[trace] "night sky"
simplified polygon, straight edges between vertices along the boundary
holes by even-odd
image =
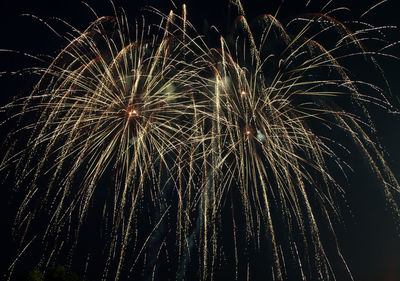
[[[363,166],[367,163],[360,157],[354,156],[354,173],[349,176],[348,183],[345,188],[351,212],[345,210],[343,227],[338,230],[338,239],[341,243],[344,255],[357,281],[393,281],[400,280],[400,222],[396,222],[388,209],[382,192],[370,169]],[[49,23],[62,33],[66,28],[49,18],[55,17],[63,19],[82,30],[94,17],[80,1],[72,0],[67,1],[43,0],[32,1],[26,0],[8,0],[0,2],[0,49],[9,49],[27,53],[55,55],[64,42],[56,37],[42,24],[31,17],[19,16],[24,13],[35,15],[46,20],[50,19]],[[206,24],[218,26],[223,33],[234,19],[229,17],[226,0],[186,1],[189,21],[201,32]],[[400,179],[400,135],[399,130],[400,116],[379,111],[376,117],[377,136],[387,150],[387,159],[396,176]],[[10,229],[15,209],[11,183],[6,181],[1,186],[2,193],[0,203],[1,220],[4,226],[0,228],[4,237],[1,242],[1,274],[5,273],[14,254],[16,242],[12,240]],[[16,77],[6,74],[0,80],[2,105],[16,96],[23,96],[35,82],[34,78]],[[400,25],[396,0],[388,0],[364,19],[375,25]],[[134,1],[117,0],[115,6],[124,8],[131,21],[143,13],[141,8],[150,5],[167,13],[173,5],[169,1],[143,0]],[[283,22],[298,14],[317,11],[322,7],[321,0],[312,0],[309,8],[305,7],[302,0],[290,0],[283,3],[278,17]],[[393,60],[381,60],[393,93],[393,104],[400,109],[400,87],[399,73],[400,63]],[[0,71],[14,71],[38,63],[33,60],[17,54],[0,52]],[[274,14],[279,6],[279,1],[242,1],[248,18],[253,18],[262,13]],[[365,0],[345,1],[334,1],[336,7],[345,2],[351,10],[345,18],[356,18],[379,0]],[[112,8],[108,1],[98,0],[86,1],[100,15],[109,15],[113,13]],[[23,277],[34,265],[24,264],[21,268],[17,267],[15,278]],[[400,40],[400,30],[390,34],[389,41]],[[179,11],[182,1],[176,0],[175,3]],[[144,12],[149,21],[154,19],[148,12]],[[363,72],[356,66],[352,66],[359,71]],[[88,276],[88,280],[95,281]],[[156,23],[158,17],[154,17]]]

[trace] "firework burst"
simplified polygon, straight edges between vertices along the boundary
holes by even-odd
[[[212,247],[211,259],[207,254],[202,257],[203,273],[213,276],[213,272],[206,272],[207,268],[213,269],[220,244],[224,245],[225,236],[218,242],[218,234],[227,223],[232,226],[236,278],[241,279],[258,263],[248,254],[242,254],[250,249],[270,249],[272,264],[271,275],[278,280],[287,280],[293,278],[284,265],[296,263],[303,279],[335,280],[335,271],[330,263],[331,256],[337,256],[351,278],[352,274],[342,254],[336,236],[334,226],[341,218],[338,201],[345,201],[345,192],[337,179],[344,178],[349,165],[339,156],[352,150],[341,145],[334,136],[345,135],[361,150],[380,181],[394,215],[398,218],[399,210],[391,192],[398,193],[399,185],[382,156],[382,149],[374,138],[375,128],[367,109],[373,104],[388,109],[393,108],[383,96],[381,90],[371,83],[351,79],[351,74],[345,66],[346,59],[361,56],[372,64],[380,72],[375,57],[391,55],[365,49],[365,42],[372,40],[370,32],[379,32],[389,27],[363,29],[353,32],[336,19],[321,13],[308,14],[290,21],[286,29],[272,14],[261,15],[251,24],[247,23],[241,3],[237,1],[238,15],[232,33],[227,37],[220,36],[219,48],[200,47],[198,63],[208,70],[208,75],[203,75],[198,88],[206,102],[197,119],[202,120],[201,129],[209,173],[205,183],[201,225],[202,253],[208,253]],[[330,241],[320,237],[326,230],[331,233]],[[222,216],[224,208],[228,210],[229,216]],[[320,38],[332,38],[324,41]]]
[[[131,232],[134,228],[138,202],[145,192],[153,201],[164,200],[158,197],[167,181],[175,181],[174,175],[182,157],[179,153],[187,144],[186,140],[191,130],[189,121],[193,111],[193,105],[187,87],[189,74],[193,72],[182,60],[182,44],[168,27],[172,18],[167,19],[164,25],[150,27],[143,22],[130,32],[125,15],[112,17],[101,17],[93,22],[86,30],[69,40],[69,44],[60,52],[43,74],[39,82],[30,96],[6,107],[20,107],[23,114],[13,115],[8,122],[18,122],[22,128],[7,138],[16,139],[15,134],[30,134],[25,149],[19,152],[12,145],[6,154],[13,156],[4,160],[3,167],[14,166],[18,177],[17,188],[27,183],[30,187],[16,216],[15,228],[21,229],[30,224],[43,212],[48,213],[49,222],[42,234],[44,242],[49,237],[55,237],[57,245],[60,231],[67,229],[71,232],[71,224],[76,224],[78,232],[87,215],[89,206],[102,178],[110,175],[114,179],[112,195],[102,210],[111,223],[108,261],[118,259],[116,273],[117,279]],[[42,201],[33,213],[30,205],[38,200]],[[34,113],[35,122],[27,121]],[[47,181],[46,188],[41,187],[42,181]],[[148,186],[149,190],[143,191],[144,186]],[[51,246],[51,257],[55,249]]]
[[[374,84],[354,79],[346,64],[358,56],[369,64],[385,79],[375,58],[379,56],[390,56],[383,47],[374,52],[367,49],[366,44],[391,27],[378,28],[359,23],[358,29],[352,31],[339,21],[323,13],[308,14],[294,19],[284,26],[272,15],[264,14],[249,25],[240,1],[232,1],[238,16],[230,33],[224,37],[214,30],[218,38],[214,45],[200,36],[187,20],[185,6],[181,16],[171,13],[167,15],[152,9],[162,19],[159,25],[148,25],[144,21],[131,28],[124,13],[111,17],[99,17],[87,29],[68,39],[68,44],[42,73],[40,80],[30,95],[3,107],[5,112],[14,112],[2,125],[15,122],[19,125],[6,139],[7,149],[0,168],[4,171],[15,169],[15,187],[26,192],[15,220],[15,231],[22,234],[22,249],[11,268],[35,238],[45,246],[39,265],[47,266],[65,251],[73,257],[83,231],[92,218],[102,224],[103,261],[103,280],[126,278],[161,278],[160,272],[165,268],[173,279],[218,279],[226,261],[234,263],[232,277],[239,280],[252,278],[252,272],[262,269],[274,280],[288,280],[297,276],[305,280],[334,280],[336,272],[330,260],[338,258],[349,277],[353,276],[343,256],[334,227],[342,222],[340,205],[346,198],[342,179],[350,169],[343,156],[356,148],[362,152],[381,184],[393,214],[399,216],[399,209],[393,194],[399,192],[399,185],[385,161],[381,148],[374,135],[375,129],[368,111],[371,105],[393,110],[382,90]],[[32,234],[31,226],[45,220],[46,225],[41,232]],[[340,138],[351,140],[353,144],[343,145]],[[265,259],[265,264],[257,261],[257,257]],[[14,139],[21,139],[20,143],[12,144]]]

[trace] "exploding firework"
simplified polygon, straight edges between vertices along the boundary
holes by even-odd
[[[84,242],[94,224],[102,224],[100,238],[102,257],[95,261],[103,268],[102,280],[137,279],[161,279],[164,271],[171,280],[206,280],[221,279],[223,269],[230,268],[229,279],[254,279],[253,272],[263,270],[274,280],[334,280],[336,272],[331,260],[337,258],[351,279],[352,273],[343,256],[334,227],[341,223],[340,207],[345,199],[344,178],[350,169],[344,155],[356,149],[365,157],[380,183],[393,214],[399,216],[399,210],[393,193],[399,192],[399,185],[385,161],[381,147],[375,137],[375,128],[369,111],[372,106],[394,110],[378,85],[352,77],[350,64],[360,58],[385,81],[385,77],[375,58],[390,55],[386,50],[391,44],[379,39],[389,27],[376,27],[360,22],[351,29],[327,13],[314,13],[295,18],[283,26],[274,15],[264,14],[249,24],[240,1],[231,1],[237,12],[237,18],[226,37],[213,28],[215,42],[201,36],[187,20],[185,5],[180,16],[171,12],[168,16],[155,9],[150,9],[162,19],[159,25],[150,25],[143,20],[132,28],[123,12],[111,17],[98,17],[86,30],[68,38],[68,43],[45,69],[40,69],[41,77],[31,94],[2,107],[9,115],[3,126],[17,123],[17,128],[7,135],[1,171],[14,171],[16,191],[25,194],[15,220],[14,231],[21,234],[21,249],[9,271],[32,243],[40,243],[43,248],[37,263],[44,268],[66,254],[69,264],[80,249],[86,249]],[[367,45],[374,40],[385,45],[372,52]],[[40,232],[33,226],[43,222],[45,226]]]
[[[56,244],[66,237],[59,237],[60,231],[67,229],[67,236],[74,236],[72,232],[78,232],[86,218],[92,197],[96,194],[102,178],[108,177],[113,178],[111,200],[106,200],[103,210],[110,225],[108,262],[118,259],[116,273],[118,277],[131,233],[135,228],[141,198],[150,196],[153,203],[167,199],[158,197],[164,190],[175,186],[165,186],[170,181],[175,181],[176,170],[181,167],[181,151],[185,151],[191,131],[190,123],[194,108],[187,85],[192,70],[182,60],[184,52],[176,34],[168,28],[171,18],[153,29],[144,22],[131,31],[123,14],[113,17],[100,17],[85,30],[69,40],[69,44],[58,54],[49,67],[43,70],[42,77],[30,96],[7,106],[20,108],[22,113],[12,116],[10,122],[21,124],[21,129],[8,136],[8,141],[28,132],[27,147],[18,153],[13,144],[5,154],[14,155],[4,160],[4,167],[12,165],[18,176],[16,188],[26,184],[30,186],[16,217],[15,228],[20,229],[36,220],[39,214],[48,213],[48,223],[42,234],[43,242],[53,237]],[[42,201],[32,213],[32,205],[38,200]],[[56,249],[50,245],[51,257]],[[76,225],[76,229],[71,229],[71,225]],[[34,122],[25,119],[35,118]],[[47,182],[44,189],[42,182]],[[141,250],[136,255],[140,256]]]

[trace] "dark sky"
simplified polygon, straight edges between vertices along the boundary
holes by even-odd
[[[350,266],[354,269],[356,280],[375,281],[393,281],[400,280],[400,228],[396,232],[396,227],[385,203],[381,198],[380,192],[370,188],[372,177],[369,170],[361,169],[359,174],[354,175],[350,181],[348,189],[349,202],[354,210],[353,217],[349,218],[346,225],[346,230],[341,232],[344,252]],[[21,14],[27,13],[46,19],[53,17],[58,17],[80,28],[85,27],[89,21],[94,18],[85,6],[78,1],[72,0],[65,1],[47,0],[2,0],[0,4],[0,49],[9,49],[36,54],[41,53],[54,54],[62,44],[45,26],[30,17],[22,17]],[[192,0],[187,2],[189,19],[200,31],[206,18],[210,24],[215,24],[223,31],[230,20],[228,20],[227,0]],[[398,145],[400,138],[398,131],[400,123],[398,117],[391,115],[382,115],[377,125],[380,137],[390,155],[389,162],[398,176],[400,171],[400,152]],[[400,19],[396,5],[397,0],[389,0],[374,11],[365,19],[375,25],[395,24],[400,26]],[[168,0],[140,0],[136,1],[118,0],[115,5],[124,7],[131,21],[142,12],[140,8],[149,4],[166,12],[173,6]],[[308,9],[302,4],[303,0],[288,0],[282,6],[279,18],[289,18],[297,14],[313,11],[318,11],[322,6],[320,0],[311,1],[311,5]],[[269,0],[259,1],[243,1],[244,6],[250,18],[262,13],[274,13],[281,2]],[[35,63],[22,56],[0,53],[0,71],[17,70],[26,64],[31,65]],[[366,0],[346,1],[334,1],[336,7],[345,2],[351,8],[350,17],[355,18],[363,13],[366,9],[379,1]],[[400,82],[398,77],[400,63],[385,63],[387,75],[392,87],[394,95],[399,97]],[[16,82],[2,81],[1,99],[3,103],[15,94],[20,95],[25,90],[23,86],[16,94],[13,90]],[[112,14],[111,6],[108,1],[98,0],[89,0],[88,3],[101,15]],[[4,259],[8,260],[8,250],[0,252]],[[5,211],[3,220],[10,221],[9,212]],[[400,39],[399,34],[395,35],[390,40]],[[3,197],[0,202],[4,205],[8,200]],[[176,0],[175,4],[179,7],[182,1]],[[54,24],[62,29],[61,25]]]

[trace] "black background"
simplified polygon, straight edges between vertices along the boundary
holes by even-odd
[[[391,281],[400,280],[400,231],[388,209],[372,173],[369,169],[354,167],[355,171],[350,177],[349,184],[345,188],[348,194],[348,201],[353,211],[352,216],[345,218],[346,227],[338,233],[342,242],[343,252],[356,280],[374,280]],[[79,1],[9,0],[0,2],[0,49],[7,49],[36,54],[56,54],[64,42],[56,36],[43,24],[29,16],[20,16],[25,13],[34,15],[44,19],[62,33],[65,28],[51,17],[63,19],[81,29],[96,17]],[[223,32],[233,19],[229,19],[228,0],[211,0],[196,1],[187,1],[188,18],[201,32],[205,19],[210,24],[216,24]],[[389,155],[389,164],[399,178],[400,166],[399,131],[400,121],[396,114],[381,114],[377,123],[378,134]],[[1,219],[5,227],[0,230],[4,233],[0,254],[3,260],[1,267],[3,273],[9,265],[13,244],[9,230],[13,215],[11,211],[9,186],[3,186],[0,192],[1,202]],[[1,79],[0,97],[3,104],[15,96],[24,95],[34,82],[23,78],[14,77],[6,73]],[[375,25],[400,25],[396,0],[392,0],[381,5],[368,15],[365,20]],[[114,2],[116,7],[123,6],[131,20],[142,14],[141,8],[150,5],[166,12],[173,7],[170,1],[142,0],[136,1],[120,0]],[[294,0],[283,3],[278,18],[286,19],[302,13],[319,11],[323,5],[320,0],[311,1],[311,6],[305,7],[303,0]],[[0,55],[0,71],[12,71],[33,65],[38,62],[21,55],[2,51]],[[281,1],[265,1],[243,1],[248,18],[264,13],[275,13]],[[391,61],[390,63],[384,62],[385,70],[393,91],[393,103],[399,108],[396,97],[400,97],[399,62]],[[366,0],[364,1],[334,1],[333,8],[345,5],[351,9],[345,18],[356,18],[378,1]],[[109,15],[113,13],[111,4],[106,0],[86,1],[100,15]],[[400,39],[400,35],[395,33],[389,39],[393,41]],[[174,1],[179,10],[182,1]],[[21,276],[26,273],[16,272]]]

